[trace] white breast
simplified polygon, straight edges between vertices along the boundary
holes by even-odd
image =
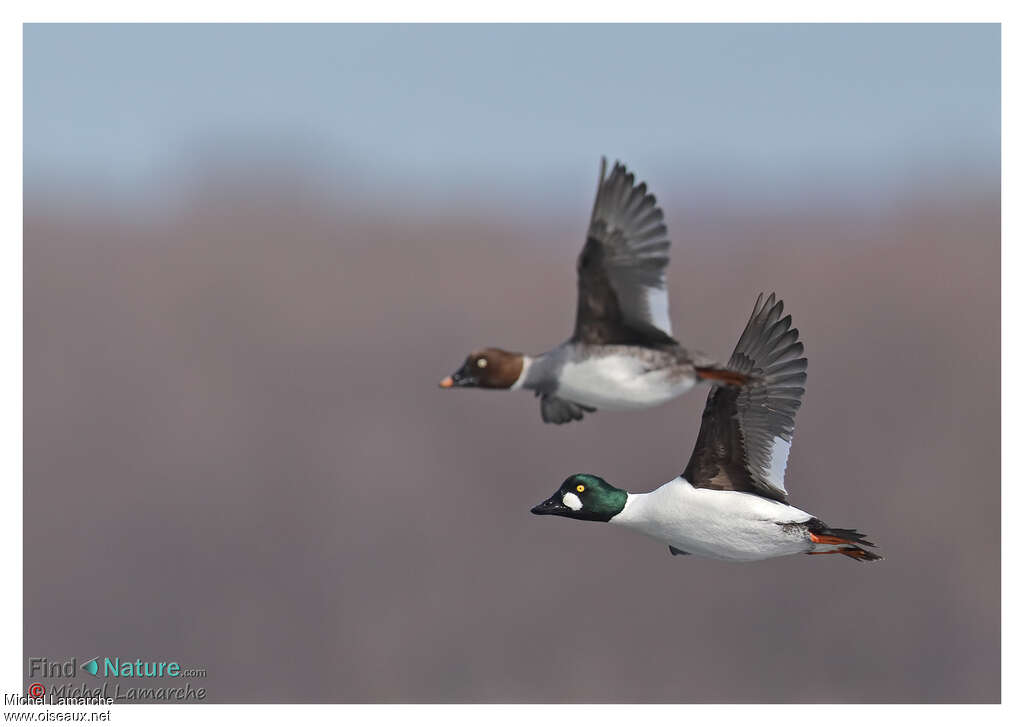
[[[619,354],[588,358],[578,362],[566,362],[560,372],[556,394],[560,397],[600,409],[619,410],[646,408],[664,403],[689,390],[695,383],[695,376],[677,367],[649,370],[643,361],[635,357]]]
[[[735,561],[749,561],[805,552],[810,545],[805,535],[796,529],[786,531],[779,523],[803,523],[811,517],[808,513],[776,501],[745,493],[695,488],[680,476],[650,493],[629,495],[624,510],[609,521],[641,532],[664,543],[696,555]]]

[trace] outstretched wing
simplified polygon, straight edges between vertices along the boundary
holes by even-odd
[[[752,314],[729,361],[729,369],[752,375],[752,380],[740,388],[719,386],[712,389],[707,400],[696,445],[683,476],[695,487],[749,492],[784,502],[787,494],[784,484],[784,475],[795,424],[795,414],[800,406],[805,384],[807,363],[797,329],[791,327],[791,316],[782,317],[783,301],[776,302],[774,292],[765,300],[759,295]]]
[[[670,246],[662,212],[644,182],[634,186],[634,176],[618,161],[605,179],[606,160],[602,157],[600,178],[586,242],[577,262],[578,282],[578,302],[576,324],[572,340],[597,344],[636,344],[672,342],[665,278]]]

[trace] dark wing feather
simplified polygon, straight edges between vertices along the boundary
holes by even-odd
[[[785,502],[787,494],[784,484],[784,474],[795,423],[795,415],[800,406],[805,384],[807,363],[797,329],[791,327],[791,316],[782,317],[783,303],[775,300],[774,292],[764,301],[761,295],[728,363],[729,369],[752,375],[752,381],[740,388],[717,386],[709,394],[696,444],[683,476],[695,487],[749,492]]]
[[[605,179],[606,161],[602,158],[600,179],[586,242],[577,262],[578,282],[578,303],[576,324],[572,340],[597,344],[653,344],[673,342],[665,286],[665,270],[669,261],[669,242],[661,210],[643,182],[635,186],[635,176],[617,161],[609,176]]]
[[[541,419],[546,423],[562,424],[582,419],[585,412],[595,412],[595,408],[580,404],[548,394],[541,394]]]

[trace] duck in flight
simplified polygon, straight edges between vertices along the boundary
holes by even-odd
[[[698,351],[684,348],[672,337],[665,280],[670,245],[661,210],[644,182],[636,185],[634,175],[618,162],[606,177],[606,161],[602,158],[599,183],[585,245],[577,260],[578,290],[576,323],[571,338],[553,349],[536,357],[492,347],[474,350],[459,369],[439,383],[442,388],[527,389],[539,396],[542,420],[556,425],[576,420],[597,409],[624,410],[645,408],[663,404],[693,387],[700,380],[737,387],[747,381],[747,374],[721,363]]]
[[[856,530],[833,528],[812,515],[788,504],[784,475],[794,428],[794,419],[804,392],[807,363],[797,329],[791,327],[791,316],[782,317],[783,303],[772,296],[759,299],[729,361],[730,369],[746,374],[751,380],[741,388],[715,387],[709,394],[694,450],[683,474],[651,492],[636,494],[617,488],[594,474],[571,475],[550,498],[532,508],[531,513],[613,523],[633,529],[667,544],[672,555],[690,554],[731,561],[752,561],[793,554],[841,554],[862,562],[882,559],[868,548],[875,546]]]

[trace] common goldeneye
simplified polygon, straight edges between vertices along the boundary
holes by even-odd
[[[541,400],[542,420],[558,424],[581,419],[585,413],[601,409],[623,410],[644,408],[662,404],[692,388],[700,380],[735,386],[745,383],[747,376],[698,351],[683,348],[671,335],[665,276],[670,246],[661,211],[645,183],[634,184],[634,175],[618,162],[606,178],[606,160],[602,158],[599,182],[586,242],[577,262],[578,294],[576,323],[572,336],[558,347],[536,356],[494,348],[477,349],[468,356],[460,369],[440,382],[442,388],[532,389]]]
[[[729,362],[731,367],[751,376],[749,383],[738,389],[717,386],[709,395],[694,451],[684,473],[650,493],[632,494],[592,474],[571,475],[552,496],[532,509],[531,513],[613,523],[635,530],[667,544],[672,555],[691,554],[732,561],[751,561],[792,554],[842,554],[860,561],[878,561],[882,557],[866,548],[875,546],[855,530],[832,528],[808,513],[789,505],[783,480],[794,427],[794,419],[804,392],[807,363],[797,329],[791,328],[791,316],[782,317],[783,305],[773,294],[762,304],[761,296]]]

